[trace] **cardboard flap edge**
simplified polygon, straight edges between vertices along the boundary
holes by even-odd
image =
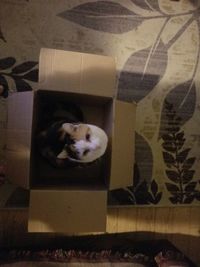
[[[89,232],[100,232],[105,231],[106,227],[107,191],[94,191],[50,190],[31,190],[30,195],[30,202],[29,215],[28,228],[29,232],[64,232],[68,233]]]
[[[91,54],[76,52],[45,48],[41,48],[40,52],[39,63],[39,84],[38,89],[49,90],[55,90],[67,92],[72,92],[88,94],[93,95],[106,96],[113,97],[116,92],[116,73],[115,62],[114,58],[106,56]]]
[[[129,103],[117,100],[116,100],[114,104],[114,125],[112,145],[111,173],[109,189],[115,189],[130,186],[133,184],[133,179],[134,157],[135,147],[134,149],[135,141],[135,127],[136,107],[136,103]]]
[[[27,92],[13,93],[8,98],[8,118],[6,134],[6,157],[9,163],[6,173],[10,180],[15,184],[27,189],[29,186],[30,162],[31,138],[31,131],[33,115],[34,93],[32,90]]]

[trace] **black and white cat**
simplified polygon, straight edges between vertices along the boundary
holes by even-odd
[[[56,167],[73,167],[83,163],[87,163],[92,162],[101,157],[105,152],[107,147],[108,139],[106,133],[100,128],[94,125],[88,124],[83,123],[83,115],[80,109],[75,105],[67,103],[61,103],[56,105],[52,111],[48,115],[48,120],[51,120],[45,128],[41,130],[37,136],[37,146],[42,156],[46,158],[50,163]]]

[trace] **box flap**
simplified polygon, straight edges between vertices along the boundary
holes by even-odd
[[[12,183],[16,184],[25,188],[28,188],[29,184],[29,176],[31,148],[31,131],[32,125],[33,109],[34,93],[32,92],[13,93],[8,99],[8,117],[7,130],[6,153],[7,160],[9,163],[7,170],[7,175],[9,179]]]
[[[121,187],[131,186],[133,183],[133,177],[134,155],[134,145],[135,141],[134,139],[135,125],[136,105],[133,103],[128,103],[116,100],[113,107],[114,109],[113,113],[114,119],[113,131],[112,138],[112,149],[111,166],[110,185],[110,189],[123,188]]]
[[[110,57],[90,54],[59,50],[42,48],[40,52],[39,69],[39,89],[48,90],[56,90],[60,91],[81,93],[93,95],[102,96],[113,97],[116,92],[116,71],[114,59]]]
[[[49,190],[32,190],[30,193],[30,204],[29,213],[28,232],[56,232],[74,234],[72,233],[89,232],[101,232],[106,230],[107,195],[106,191],[83,191]]]
[[[29,151],[8,151],[7,149],[6,154],[6,160],[8,163],[7,169],[6,171],[6,175],[9,181],[10,181],[14,184],[22,187],[26,189],[30,188],[29,187],[29,177],[30,171],[29,173],[30,167],[30,155]]]
[[[11,129],[7,129],[6,134],[7,143],[6,148],[9,151],[19,151],[17,152],[24,151],[29,151],[30,153],[31,143],[31,129],[28,131]]]
[[[11,94],[8,98],[8,117],[7,128],[9,129],[20,130],[24,130],[30,131],[32,126],[33,106],[34,97],[34,93],[32,91],[30,92],[25,92],[15,93]]]

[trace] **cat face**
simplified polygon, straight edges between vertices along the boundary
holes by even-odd
[[[73,161],[80,162],[91,162],[102,156],[105,152],[107,145],[108,140],[107,136],[104,131],[100,128],[96,126],[88,124],[76,124],[64,123],[62,126],[62,131],[63,139],[67,133],[67,135],[68,135],[73,142],[70,144],[66,144],[61,152],[57,156],[58,159],[64,159],[68,158]]]

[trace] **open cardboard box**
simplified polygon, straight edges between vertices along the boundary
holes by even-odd
[[[107,194],[108,190],[115,189],[132,185],[133,181],[134,146],[135,104],[115,100],[116,88],[116,73],[114,60],[110,57],[49,49],[41,49],[39,65],[39,89],[33,92],[25,92],[12,94],[8,100],[7,154],[8,167],[7,174],[9,179],[16,184],[30,190],[30,200],[28,228],[29,232],[63,232],[67,233],[106,232]],[[41,123],[43,114],[42,105],[43,101],[61,101],[76,103],[83,111],[86,123],[94,124],[104,129],[109,139],[108,147],[102,159],[84,167],[65,170],[58,170],[50,166],[39,154],[35,148],[35,137],[39,123]]]

